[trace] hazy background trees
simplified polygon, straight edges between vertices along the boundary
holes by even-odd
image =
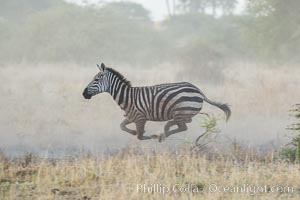
[[[300,14],[298,9],[300,5],[299,0],[252,0],[247,2],[247,8],[243,13],[238,15],[233,12],[237,4],[238,0],[181,0],[173,1],[169,0],[163,1],[169,14],[164,20],[157,22],[152,21],[147,10],[141,5],[127,1],[117,2],[108,1],[105,3],[81,6],[58,0],[0,0],[0,63],[19,62],[59,62],[94,63],[101,60],[114,64],[122,63],[141,66],[167,62],[168,63],[181,64],[191,69],[202,67],[217,69],[233,61],[249,60],[257,62],[298,62],[300,50]]]

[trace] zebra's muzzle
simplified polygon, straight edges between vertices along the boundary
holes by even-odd
[[[91,99],[92,95],[88,94],[88,90],[86,87],[84,91],[83,90],[83,95],[85,99]]]

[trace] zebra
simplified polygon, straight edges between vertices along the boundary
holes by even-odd
[[[125,131],[133,135],[137,135],[138,140],[158,139],[160,143],[167,137],[173,134],[187,130],[187,125],[185,124],[192,122],[192,118],[199,113],[202,108],[203,101],[219,108],[225,113],[227,122],[231,115],[231,110],[227,104],[222,104],[208,99],[199,88],[188,82],[169,83],[142,87],[132,87],[131,83],[120,73],[112,68],[107,68],[103,62],[100,67],[97,63],[97,67],[101,70],[94,77],[84,90],[83,95],[85,99],[91,99],[92,96],[105,92],[109,93],[125,113],[125,118],[120,125],[121,130]],[[157,135],[145,136],[145,125],[147,121],[167,121],[164,127],[164,133]],[[136,130],[128,129],[127,125],[135,122]],[[177,129],[170,130],[171,127],[177,125]]]

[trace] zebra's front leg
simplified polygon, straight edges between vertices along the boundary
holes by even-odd
[[[129,119],[124,119],[122,123],[120,125],[121,130],[125,131],[133,135],[137,135],[137,131],[133,130],[130,129],[125,126],[131,123],[133,123],[128,120]]]
[[[156,135],[146,136],[142,135],[145,133],[145,128],[146,120],[141,120],[136,122],[134,123],[136,123],[136,127],[138,136],[137,136],[139,140],[157,139],[160,136]]]

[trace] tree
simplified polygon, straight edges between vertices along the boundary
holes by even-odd
[[[212,80],[212,76],[219,84],[223,79],[222,69],[226,64],[226,62],[236,56],[240,57],[240,53],[242,48],[240,40],[240,35],[238,28],[237,17],[233,16],[224,16],[220,18],[216,18],[210,15],[198,13],[189,13],[180,15],[173,16],[164,21],[163,25],[169,38],[172,42],[172,47],[170,52],[174,61],[184,66],[184,73],[191,74],[192,78],[196,78],[204,81],[208,81]]]
[[[205,11],[205,9],[207,5],[207,1],[203,0],[180,0],[181,6],[184,11],[184,12],[188,13],[186,12],[193,13],[198,13],[196,12],[204,13]]]
[[[23,1],[15,0],[0,0],[0,17],[10,21],[22,21],[28,16],[35,12],[45,10],[51,7],[60,5],[65,4],[67,4],[62,0],[21,0]]]
[[[300,163],[300,104],[296,104],[292,110],[290,110],[291,114],[291,116],[295,118],[297,121],[297,122],[288,126],[287,129],[293,131],[294,133],[291,142],[287,144],[284,148],[280,149],[279,154],[279,156],[292,162],[299,163]]]
[[[154,25],[149,16],[149,12],[138,4],[121,2],[119,3],[108,3],[101,7],[89,6],[81,6],[70,4],[65,4],[58,6],[54,6],[47,9],[32,13],[24,19],[22,24],[14,25],[14,29],[6,29],[7,23],[0,23],[0,30],[6,30],[1,36],[9,38],[0,44],[0,59],[18,61],[25,60],[31,62],[75,62],[79,63],[94,62],[101,59],[111,63],[121,63],[140,64],[141,62],[151,64],[158,62],[164,54],[165,41],[161,39],[160,32],[156,30]]]
[[[180,7],[182,11],[186,13],[196,13],[201,12],[199,13],[204,13],[208,14],[207,10],[208,11],[210,8],[212,16],[216,16],[217,14],[217,10],[221,10],[222,14],[226,15],[231,14],[236,5],[237,1],[238,0],[180,0],[179,3],[179,9]]]
[[[287,0],[283,1],[279,0],[252,0],[248,2],[248,6],[247,10],[252,21],[248,27],[248,36],[250,43],[254,43],[254,51],[258,53],[262,57],[269,60],[282,60],[291,62],[292,61],[299,61],[300,45],[300,12],[299,14],[300,1],[296,0]]]
[[[222,11],[223,14],[226,15],[231,15],[233,12],[234,8],[235,8],[238,1],[236,0],[219,0],[220,2],[220,7]]]
[[[106,9],[111,11],[109,12],[120,13],[121,13],[129,18],[134,19],[149,21],[150,21],[149,12],[149,11],[145,9],[142,5],[136,3],[128,2],[112,2],[114,3],[109,3],[104,5],[103,9]]]

